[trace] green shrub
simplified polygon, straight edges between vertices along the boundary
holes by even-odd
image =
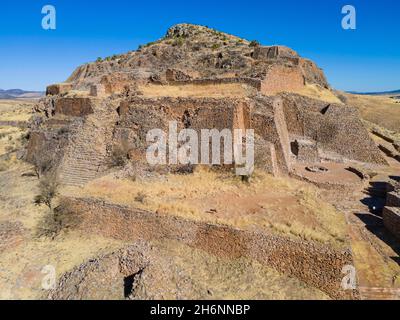
[[[256,40],[252,40],[249,45],[251,47],[256,47],[260,46],[260,43]]]
[[[115,145],[113,148],[110,161],[110,167],[122,167],[127,163],[128,159],[128,154],[131,149],[131,147],[128,143],[124,141],[119,145]]]

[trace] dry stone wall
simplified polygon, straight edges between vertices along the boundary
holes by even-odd
[[[260,91],[263,94],[268,95],[275,94],[280,92],[289,91],[295,91],[305,86],[305,80],[301,70],[299,67],[292,66],[278,65],[272,65],[268,70],[265,77],[262,81]]]
[[[358,114],[356,109],[345,105],[331,104],[294,94],[282,94],[285,117],[288,121],[289,132],[291,135],[302,136],[317,142],[318,147],[325,150],[335,152],[347,159],[369,163],[386,164],[386,161],[363,125]]]
[[[57,95],[67,93],[71,90],[72,90],[73,86],[72,83],[62,83],[60,84],[55,84],[49,85],[46,89],[46,95]]]

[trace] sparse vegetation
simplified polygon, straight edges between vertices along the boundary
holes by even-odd
[[[39,188],[39,194],[35,196],[34,201],[35,205],[40,205],[44,204],[45,205],[51,210],[52,210],[52,204],[53,200],[58,194],[58,189],[59,185],[55,176],[55,175],[50,174],[52,175],[43,176],[40,181]]]
[[[215,50],[221,47],[222,46],[218,43],[214,43],[211,48],[213,50]]]
[[[347,98],[344,94],[338,91],[335,91],[335,93],[338,98],[342,103],[346,104],[348,99]]]
[[[109,75],[112,88],[115,74],[116,87],[148,77],[158,83],[137,85],[134,90],[109,95],[96,97],[95,111],[73,127],[73,132],[83,129],[82,140],[70,139],[67,153],[35,153],[37,180],[33,175],[31,166],[19,160],[20,150],[27,140],[28,134],[12,127],[0,128],[0,207],[3,220],[18,220],[29,235],[16,250],[0,254],[0,270],[13,270],[6,277],[0,277],[0,299],[6,294],[14,294],[16,280],[31,273],[30,266],[44,265],[51,261],[60,262],[56,272],[64,272],[106,247],[111,241],[80,234],[74,228],[63,228],[75,223],[70,212],[58,211],[61,195],[100,199],[99,207],[103,201],[151,211],[150,216],[172,216],[168,221],[191,220],[233,228],[317,242],[339,249],[348,249],[347,228],[343,215],[324,199],[325,191],[288,177],[274,178],[258,168],[250,178],[234,176],[232,167],[177,166],[172,168],[161,165],[149,168],[140,162],[142,156],[131,150],[131,146],[124,142],[109,150],[109,146],[119,137],[129,136],[126,129],[140,124],[139,130],[157,122],[160,118],[147,116],[145,108],[134,109],[136,101],[162,97],[160,109],[170,117],[178,119],[182,117],[180,108],[169,109],[169,101],[188,103],[193,123],[183,119],[183,126],[187,128],[211,109],[192,111],[197,97],[203,101],[221,98],[221,108],[217,113],[209,112],[207,121],[247,126],[248,119],[253,118],[252,105],[265,114],[254,114],[257,118],[256,130],[270,131],[262,125],[273,125],[273,111],[261,108],[264,99],[249,82],[231,83],[244,77],[261,78],[266,75],[263,70],[276,62],[297,68],[303,65],[286,58],[267,61],[250,58],[254,47],[261,46],[257,40],[249,42],[211,29],[206,31],[200,27],[179,27],[165,39],[138,47],[144,51],[99,58],[95,62],[109,61],[107,70],[95,67],[87,73],[75,72],[71,79],[74,90],[60,95],[55,99],[87,97],[88,84],[95,83],[105,74]],[[202,296],[216,298],[269,297],[274,298],[321,294],[298,281],[291,275],[286,277],[245,259],[221,259],[215,252],[209,257],[203,249],[197,251],[186,247],[176,239],[179,244],[171,243],[170,257],[178,262],[178,269],[186,271]],[[298,94],[315,98],[328,104],[357,102],[360,110],[376,121],[388,123],[396,128],[397,111],[386,97],[384,109],[378,102],[333,91],[324,86],[325,81],[311,66],[309,71],[304,67],[301,71],[318,84],[299,85]],[[35,128],[52,133],[43,135],[54,142],[58,137],[63,139],[57,147],[47,149],[58,150],[65,147],[64,142],[71,123],[69,116],[57,112],[51,121],[35,122]],[[177,80],[208,78],[217,82],[164,84],[164,71],[169,67],[178,69]],[[15,111],[4,112],[4,119],[26,121],[31,115],[20,105]],[[130,103],[126,123],[116,120],[114,110],[122,101]],[[335,135],[335,127],[324,124],[315,139],[319,143]],[[226,97],[232,97],[242,105],[233,112],[225,116],[224,103]],[[52,172],[56,170],[63,155],[61,170],[67,185],[60,188]],[[107,170],[108,175],[96,179],[99,169],[103,167],[105,155],[115,170]],[[281,151],[275,149],[277,167],[282,166]],[[372,244],[360,237],[357,241],[370,248]],[[32,140],[32,149],[41,146],[41,141]],[[42,239],[31,237],[36,227]],[[386,273],[390,276],[399,273],[397,267]],[[16,296],[25,294],[31,288],[22,288]],[[276,122],[276,129],[285,133],[286,129]],[[358,250],[356,241],[352,247],[355,257]],[[69,149],[73,143],[83,143],[76,148]],[[51,111],[54,105],[47,104],[44,109]],[[131,99],[138,92],[145,97]],[[377,115],[388,111],[387,119]],[[73,187],[86,181],[91,181],[82,187]],[[390,258],[378,252],[374,257]],[[197,243],[203,239],[199,232],[196,238]],[[278,137],[281,143],[279,149],[287,142]],[[124,110],[118,109],[121,117],[125,115]],[[180,47],[173,50],[165,44]],[[75,170],[66,170],[65,163]],[[116,233],[118,227],[110,224]],[[102,106],[111,108],[103,112]],[[265,165],[264,154],[260,161]],[[338,203],[338,208],[348,204]],[[167,239],[162,245],[170,245]],[[153,230],[149,230],[149,241]]]
[[[393,131],[395,131],[400,134],[400,104],[395,102],[397,101],[387,96],[376,96],[362,95],[348,94],[346,93],[344,94],[347,98],[347,103],[357,108],[359,111],[362,118],[383,128]]]
[[[156,181],[138,180],[134,181],[103,178],[88,184],[77,196],[89,196],[106,200],[106,201],[141,208],[159,213],[175,215],[190,219],[230,225],[240,228],[251,228],[255,226],[294,237],[342,246],[345,237],[346,227],[343,217],[331,206],[319,198],[316,188],[292,180],[278,179],[256,170],[249,182],[243,183],[240,178],[227,171],[198,166],[191,175],[171,174],[167,175],[166,180]],[[214,213],[207,212],[211,206],[215,209],[215,201],[224,203],[224,207],[217,207]],[[253,208],[254,202],[259,204]],[[269,194],[264,192],[270,190]]]
[[[62,228],[61,224],[56,220],[53,212],[49,211],[40,219],[36,226],[36,234],[35,236],[39,238],[42,237],[47,237],[53,239],[59,234]]]
[[[112,152],[110,160],[110,167],[122,167],[127,163],[128,159],[128,154],[131,149],[132,149],[130,145],[125,141],[120,144],[114,146]]]
[[[40,178],[44,175],[51,170],[52,166],[52,162],[50,158],[45,157],[41,157],[38,159],[36,159],[35,164],[35,171],[38,178]]]
[[[184,42],[184,39],[181,37],[177,38],[176,38],[173,43],[172,46],[176,46],[180,47],[183,46]]]
[[[144,204],[147,197],[147,195],[146,194],[142,192],[138,192],[134,199],[137,202]]]
[[[256,47],[260,46],[260,43],[256,40],[252,40],[249,45],[251,47]]]
[[[139,86],[139,90],[145,95],[151,97],[160,97],[164,96],[177,97],[243,97],[247,95],[252,89],[246,86],[240,84],[232,83],[227,83],[225,84],[220,84],[206,85],[198,86],[189,84],[185,85],[162,86],[154,85]]]
[[[8,170],[9,166],[5,161],[0,161],[0,172]]]

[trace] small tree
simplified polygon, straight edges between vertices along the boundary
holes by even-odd
[[[110,167],[122,167],[127,163],[129,151],[132,150],[132,146],[126,141],[122,141],[119,145],[114,145],[113,149],[112,150],[110,162]]]
[[[52,167],[52,163],[50,159],[42,158],[40,158],[35,160],[35,172],[39,180],[46,172],[48,172]]]
[[[249,45],[251,47],[256,47],[260,46],[260,43],[256,40],[252,40]]]
[[[50,175],[48,176],[44,176],[41,180],[39,186],[39,193],[36,197],[35,195],[34,201],[35,205],[40,205],[45,204],[51,211],[52,207],[52,202],[54,197],[58,195],[58,189],[59,185],[54,175]]]

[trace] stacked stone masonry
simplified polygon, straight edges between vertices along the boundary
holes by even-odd
[[[215,255],[233,259],[244,257],[254,259],[287,275],[296,277],[338,299],[356,298],[358,296],[356,291],[342,289],[341,284],[343,277],[342,268],[347,265],[352,265],[352,258],[349,250],[339,251],[328,246],[306,241],[296,240],[272,234],[235,229],[231,227],[187,220],[177,217],[158,214],[137,209],[132,209],[89,199],[67,198],[57,210],[56,219],[66,228],[78,229],[87,234],[96,234],[123,240],[132,241],[143,240],[148,241],[165,239],[180,241],[190,246],[201,249]]]

